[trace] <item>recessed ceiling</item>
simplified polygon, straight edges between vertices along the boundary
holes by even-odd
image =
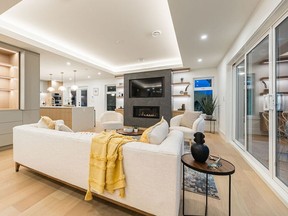
[[[56,1],[46,0],[24,0],[12,7],[6,4],[6,9],[11,7],[0,16],[0,40],[14,44],[41,53],[41,79],[49,79],[49,74],[55,72],[61,76],[61,71],[67,70],[67,74],[75,69],[83,74],[83,79],[90,75],[92,80],[94,75],[86,74],[87,70],[96,74],[101,70],[103,76],[111,74],[115,75],[130,72],[135,72],[167,68],[191,67],[191,69],[216,67],[219,63],[245,24],[260,0],[167,0],[147,0],[143,1],[137,0],[87,0],[83,1],[75,0],[60,0]],[[63,65],[69,59],[76,67],[78,63],[78,68],[69,69]],[[205,41],[200,38],[204,33],[209,37]],[[160,32],[157,37],[153,37],[152,33],[156,31]],[[13,0],[14,4],[19,1]],[[201,58],[202,62],[197,61]]]

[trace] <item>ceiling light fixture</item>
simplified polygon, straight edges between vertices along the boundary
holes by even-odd
[[[200,58],[196,61],[200,62],[204,61]]]
[[[76,70],[74,70],[74,85],[71,86],[71,90],[74,91],[75,91],[79,88],[78,87],[76,84]]]
[[[201,37],[201,40],[206,40],[208,37],[208,35],[204,34],[205,35],[201,35],[200,39]]]
[[[101,72],[98,72],[98,75],[101,75]]]
[[[89,79],[92,77],[89,75],[86,77]]]
[[[159,30],[156,30],[152,32],[152,37],[157,37],[161,35],[163,33]]]
[[[66,62],[66,65],[69,66],[72,64],[70,62]]]
[[[50,84],[51,82],[50,87],[47,88],[47,91],[52,92],[56,90],[52,87],[52,74],[48,74],[50,75]]]
[[[61,72],[61,80],[62,78],[61,82],[62,80],[62,85],[57,89],[61,91],[62,91],[62,92],[66,90],[65,86],[64,88],[63,76],[64,72]]]

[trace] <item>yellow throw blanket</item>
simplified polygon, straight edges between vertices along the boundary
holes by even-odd
[[[113,132],[103,132],[93,137],[92,140],[90,156],[90,164],[88,185],[88,189],[84,200],[92,200],[92,190],[100,194],[104,193],[104,189],[111,193],[113,193],[116,189],[120,190],[119,197],[125,197],[125,178],[122,161],[123,160],[122,149],[122,145],[126,143],[135,140],[131,137],[125,136],[112,131]]]

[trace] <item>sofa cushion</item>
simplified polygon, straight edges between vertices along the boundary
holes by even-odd
[[[38,127],[41,128],[55,129],[55,123],[52,119],[47,116],[41,116],[40,120],[38,122]]]
[[[150,127],[144,131],[139,141],[142,142],[154,144],[161,144],[163,140],[167,137],[169,131],[169,127],[167,121],[162,117],[161,121]]]
[[[57,124],[57,123],[56,121],[55,130],[67,132],[72,132],[74,131],[70,129],[67,125],[63,124]]]
[[[197,112],[188,110],[186,110],[183,115],[180,123],[180,126],[189,127],[187,128],[192,128],[194,122],[201,114],[201,112]]]

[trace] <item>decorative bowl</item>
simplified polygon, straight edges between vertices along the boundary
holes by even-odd
[[[127,128],[123,128],[123,131],[128,133],[133,132],[133,128],[131,127],[125,127]]]

